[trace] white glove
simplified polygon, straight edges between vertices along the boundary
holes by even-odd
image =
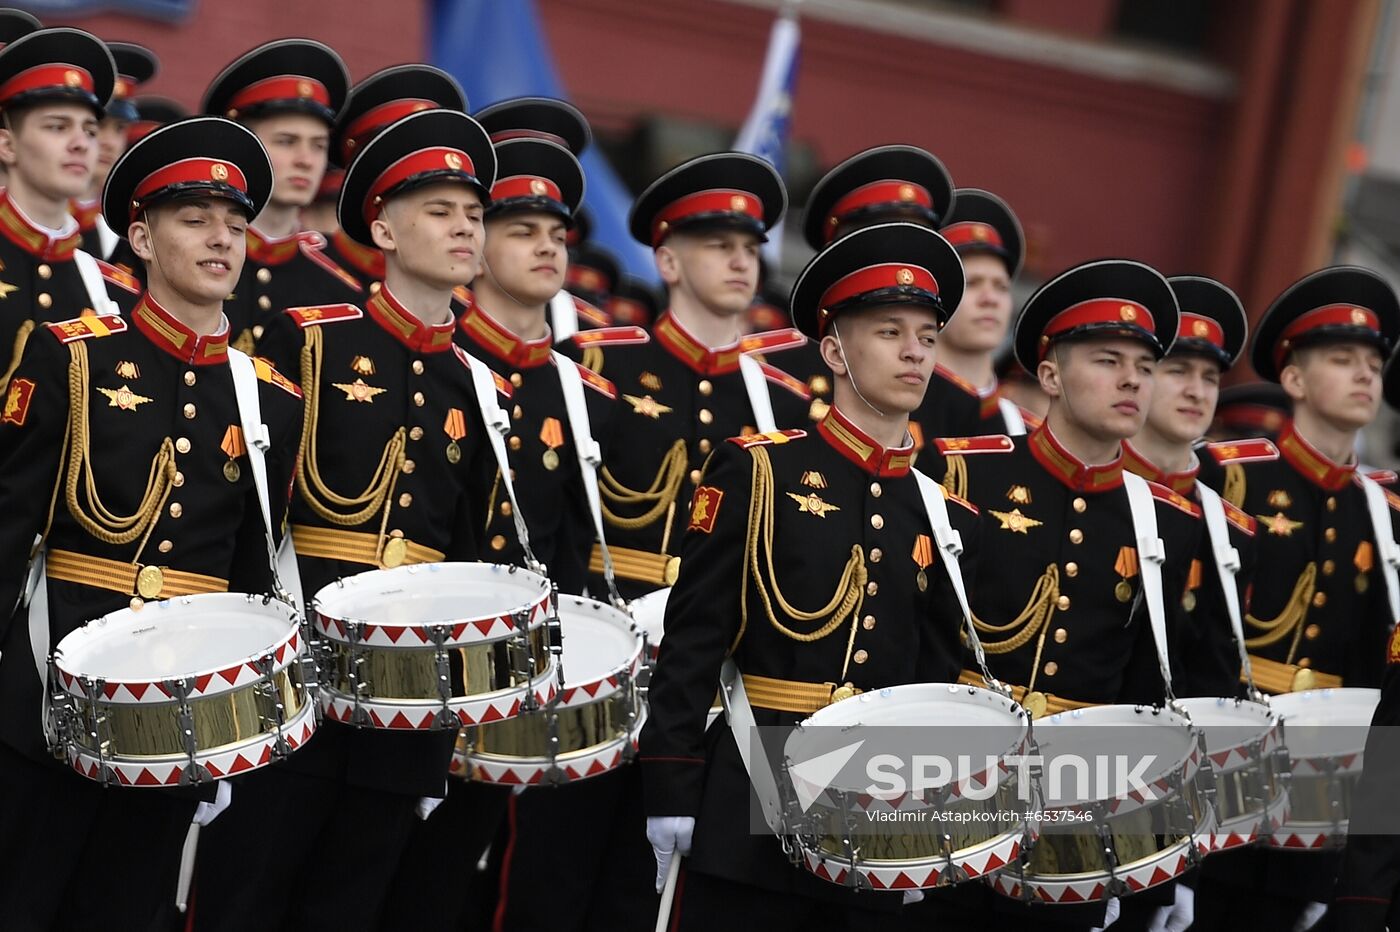
[[[910,889],[903,892],[903,905],[907,906],[916,903],[923,901],[925,897],[924,891],[920,889]]]
[[[695,818],[687,816],[652,816],[647,818],[646,836],[653,848],[657,866],[656,882],[655,886],[658,893],[662,891],[672,858],[677,854],[684,856],[690,852],[695,824]]]
[[[1106,915],[1102,926],[1096,928],[1091,932],[1102,932],[1113,924],[1121,916],[1121,903],[1117,897],[1113,897],[1108,900],[1106,904]]]
[[[418,800],[416,807],[417,814],[420,819],[426,821],[444,800],[443,798],[435,797],[423,797]]]
[[[1304,908],[1300,917],[1293,927],[1293,932],[1306,932],[1316,926],[1328,910],[1328,904],[1320,902],[1309,902]]]
[[[208,826],[231,804],[231,783],[226,780],[216,782],[216,798],[213,802],[200,801],[194,813],[193,822],[203,827]]]
[[[1148,932],[1187,932],[1194,920],[1194,890],[1183,884],[1177,884],[1174,890],[1175,900],[1172,906],[1162,907],[1157,910],[1148,928]]]

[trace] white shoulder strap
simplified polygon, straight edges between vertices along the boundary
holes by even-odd
[[[602,555],[605,579],[614,602],[620,604],[620,596],[616,588],[614,570],[610,552],[606,543],[599,490],[598,470],[601,465],[601,448],[592,435],[583,382],[577,366],[572,360],[556,351],[552,356],[558,371],[568,420],[573,438],[588,507]]]
[[[755,427],[760,434],[776,431],[777,427],[774,416],[766,378],[758,361],[745,354],[740,353],[739,364],[745,388],[755,419]]]
[[[1385,580],[1390,615],[1389,622],[1392,627],[1400,618],[1400,584],[1397,580],[1397,568],[1400,564],[1400,550],[1395,541],[1390,520],[1390,510],[1383,490],[1377,482],[1364,474],[1357,473],[1365,495],[1377,551],[1378,561]]]
[[[1165,608],[1161,573],[1165,558],[1165,548],[1158,531],[1154,499],[1146,480],[1125,470],[1122,475],[1129,503],[1136,541],[1139,568],[1143,582],[1143,592],[1149,615],[1149,624],[1158,657],[1159,666],[1164,682],[1167,701],[1173,700],[1168,648]]]
[[[474,390],[492,451],[497,464],[501,482],[511,503],[513,520],[519,540],[530,568],[543,572],[543,567],[535,557],[530,545],[528,533],[515,492],[504,437],[509,431],[509,417],[496,400],[497,391],[494,377],[489,366],[459,348],[454,347],[460,357],[469,367]]]
[[[119,314],[119,307],[108,296],[104,279],[95,259],[83,250],[74,250],[73,259],[95,313],[101,316],[114,316]]]
[[[1007,398],[998,398],[998,406],[1006,428],[1005,433],[1009,436],[1024,436],[1027,432],[1026,425],[1019,406]]]
[[[571,293],[562,289],[548,301],[551,335],[556,343],[573,337],[579,330],[577,310]]]
[[[1241,667],[1251,691],[1254,691],[1251,665],[1246,647],[1241,612],[1235,578],[1240,569],[1240,558],[1237,549],[1230,545],[1226,515],[1219,495],[1204,483],[1198,481],[1196,487],[1200,500],[1216,567],[1225,601],[1228,618],[1241,660]]]
[[[110,259],[119,241],[119,236],[107,223],[103,215],[98,214],[95,227],[97,234],[101,259],[105,261]]]

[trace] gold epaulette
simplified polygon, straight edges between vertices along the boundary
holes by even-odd
[[[1256,519],[1229,502],[1222,499],[1222,507],[1227,521],[1241,531],[1249,536],[1254,536],[1256,529]]]
[[[747,354],[754,353],[776,352],[803,346],[808,342],[808,338],[794,327],[750,334],[742,338],[739,346],[740,352]]]
[[[613,319],[606,312],[589,302],[571,294],[578,318],[590,324],[595,328],[604,328],[611,325]]]
[[[1266,438],[1259,438],[1207,443],[1203,448],[1222,466],[1238,463],[1263,462],[1277,460],[1280,454],[1274,443]]]
[[[807,436],[807,431],[799,429],[789,429],[728,438],[728,442],[746,449],[753,447],[775,444],[781,444]]]
[[[105,281],[115,285],[133,294],[139,295],[142,291],[142,286],[140,280],[130,272],[115,265],[106,262],[98,258],[94,257],[96,263]]]
[[[129,328],[125,318],[115,316],[88,315],[60,322],[45,324],[63,345],[85,339],[106,337],[112,334],[124,332]]]
[[[809,401],[813,398],[807,386],[803,381],[765,362],[758,363],[766,379],[770,382],[783,387],[804,401]]]
[[[303,397],[303,393],[297,384],[280,373],[271,362],[262,357],[253,357],[255,371],[259,380],[273,385],[285,391],[299,399]]]
[[[592,388],[610,399],[614,400],[618,397],[614,383],[585,366],[579,363],[575,363],[584,384]]]
[[[508,400],[513,396],[513,387],[509,381],[499,374],[492,371],[493,382],[499,394]],[[464,367],[471,371],[471,356],[463,349],[455,343],[451,346],[454,353]]]
[[[329,305],[293,307],[284,310],[302,329],[312,326],[362,318],[365,314],[358,306],[346,303]]]
[[[932,442],[942,455],[962,455],[986,453],[1006,453],[1014,451],[1015,445],[1009,436],[1003,434],[968,437],[948,438],[937,438]]]
[[[1189,499],[1177,492],[1163,485],[1154,482],[1148,481],[1149,488],[1154,498],[1171,506],[1189,515],[1199,518],[1202,514],[1200,507]]]

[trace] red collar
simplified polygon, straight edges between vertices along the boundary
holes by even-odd
[[[848,459],[877,477],[894,478],[907,476],[912,466],[914,451],[912,439],[906,445],[896,448],[885,449],[848,419],[833,405],[817,428],[819,434],[835,449]]]
[[[1121,487],[1124,461],[1122,453],[1110,463],[1090,466],[1083,463],[1061,445],[1046,425],[1042,425],[1029,436],[1028,444],[1034,458],[1053,476],[1072,490],[1082,492],[1103,492]]]
[[[524,340],[508,330],[473,303],[458,321],[461,330],[487,351],[513,366],[520,368],[534,368],[548,363],[552,359],[553,345],[552,336],[548,334],[541,339],[530,341]]]
[[[101,202],[99,198],[88,201],[73,199],[70,203],[70,212],[78,223],[79,231],[84,233],[96,229],[97,219],[101,212]]]
[[[1147,459],[1126,440],[1123,444],[1123,465],[1128,471],[1161,485],[1165,486],[1182,495],[1189,496],[1194,490],[1200,465],[1193,455],[1193,465],[1185,471],[1169,473],[1163,471]]]
[[[385,257],[379,249],[365,246],[354,240],[338,228],[332,235],[331,239],[340,256],[356,270],[373,281],[382,281],[385,275]]]
[[[712,350],[702,344],[686,331],[670,312],[666,312],[657,321],[653,329],[653,336],[664,348],[700,375],[713,376],[731,373],[738,370],[742,344],[737,342],[728,346]]]
[[[212,365],[227,363],[229,325],[227,319],[222,319],[219,330],[211,335],[199,335],[171,315],[146,292],[141,298],[131,315],[137,329],[158,347],[186,364],[199,365]]]
[[[1309,481],[1328,491],[1339,491],[1351,482],[1355,474],[1355,464],[1337,464],[1318,451],[1297,432],[1293,421],[1289,420],[1280,434],[1276,444],[1282,457]]]
[[[71,260],[73,252],[81,245],[81,231],[76,229],[70,235],[52,239],[49,234],[34,225],[10,199],[7,192],[0,192],[0,233],[37,259],[48,262]]]
[[[247,260],[258,265],[269,266],[281,265],[291,260],[299,251],[299,241],[300,233],[294,233],[286,237],[276,238],[269,238],[258,232],[253,226],[249,225],[246,232],[247,242]]]
[[[387,287],[383,287],[366,302],[369,314],[377,323],[410,349],[422,353],[446,352],[452,346],[453,322],[437,325],[427,325],[407,310],[389,294]]]

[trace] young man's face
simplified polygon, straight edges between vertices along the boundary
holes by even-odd
[[[1295,403],[1307,406],[1327,421],[1343,430],[1359,430],[1371,422],[1377,414],[1381,393],[1383,360],[1380,352],[1370,345],[1353,342],[1337,342],[1303,349],[1296,352],[1280,374],[1280,383]]]
[[[290,113],[256,118],[247,124],[265,145],[273,167],[274,184],[270,203],[284,207],[306,207],[314,201],[327,166],[330,130],[325,122],[308,114]]]
[[[1151,401],[1147,421],[1156,433],[1178,444],[1192,443],[1204,436],[1210,427],[1219,395],[1221,368],[1216,361],[1195,354],[1180,354],[1166,357],[1156,365]]]
[[[39,104],[9,115],[6,130],[0,130],[0,159],[14,177],[22,179],[25,186],[54,199],[69,199],[85,196],[89,190],[97,157],[98,119],[91,109],[76,103]]]
[[[444,290],[471,283],[479,271],[484,233],[482,201],[476,190],[462,183],[441,183],[406,192],[391,199],[370,227],[375,243],[385,254],[387,259],[411,277]]]
[[[967,353],[990,353],[998,347],[1005,337],[1012,313],[1011,281],[1004,260],[994,255],[983,252],[963,256],[966,285],[959,306],[942,333],[942,338],[950,348]]]
[[[205,306],[222,302],[233,289],[244,265],[248,217],[242,208],[225,199],[210,197],[177,201],[155,207],[129,226],[128,235],[133,249],[146,265],[148,277],[157,291],[169,290],[192,304]]]
[[[563,287],[568,260],[566,242],[567,228],[563,220],[555,215],[542,212],[510,212],[487,221],[487,232],[484,254],[485,260],[482,274],[493,280],[498,288],[521,304],[527,306],[543,306]]]
[[[682,292],[717,316],[734,317],[745,313],[752,302],[758,285],[760,240],[755,234],[731,229],[717,228],[712,230],[674,233],[656,250],[657,267],[670,290]]]
[[[821,341],[822,356],[837,377],[837,399],[840,404],[847,383],[839,377],[850,373],[861,396],[874,407],[883,413],[912,413],[921,405],[934,367],[935,346],[939,338],[937,317],[931,309],[912,305],[892,304],[841,315]]]
[[[127,146],[127,133],[130,126],[130,122],[106,116],[100,122],[97,133],[97,156],[91,186],[93,192],[100,193],[110,170],[117,160],[124,152]]]
[[[1058,406],[1078,428],[1097,440],[1125,440],[1136,434],[1144,425],[1152,399],[1155,363],[1154,354],[1141,342],[1130,337],[1089,337],[1055,345],[1040,364],[1038,372],[1042,388],[1052,399],[1052,406]]]

